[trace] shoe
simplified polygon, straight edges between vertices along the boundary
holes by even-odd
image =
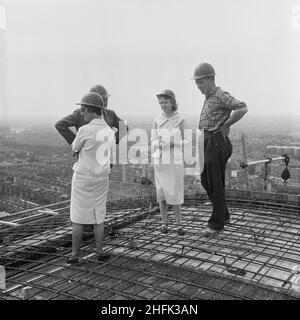
[[[161,228],[161,232],[165,234],[169,233],[168,232],[168,228],[166,226],[162,226]]]
[[[79,260],[78,256],[72,256],[67,258],[67,262],[68,264],[72,264],[73,265],[78,263],[79,261]]]
[[[110,255],[104,252],[103,253],[99,253],[97,257],[97,260],[100,262],[107,260],[110,258]]]
[[[226,218],[224,221],[224,225],[226,225],[230,224],[230,218]]]
[[[205,229],[201,231],[201,235],[206,236],[214,236],[219,234],[223,232],[223,230],[219,230],[213,229],[209,227],[206,227]]]
[[[177,229],[177,233],[179,236],[183,236],[185,233],[185,232],[182,228],[178,228],[180,229]]]
[[[137,240],[133,239],[131,239],[128,243],[129,248],[134,249],[138,248],[138,246],[139,244]]]

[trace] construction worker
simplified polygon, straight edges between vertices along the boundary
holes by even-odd
[[[63,118],[56,123],[55,127],[57,130],[63,137],[70,146],[74,140],[76,136],[70,128],[74,126],[78,132],[79,128],[88,123],[84,119],[80,109],[76,109],[73,113]],[[97,84],[91,87],[90,91],[99,94],[102,98],[104,102],[104,108],[102,114],[105,121],[109,126],[109,127],[114,128],[118,130],[115,135],[117,144],[119,143],[120,121],[122,121],[113,110],[107,109],[108,99],[109,95],[106,90],[102,85]],[[127,126],[125,130],[127,131]]]
[[[232,153],[232,146],[229,137],[230,127],[239,120],[247,113],[248,109],[245,103],[236,99],[215,84],[215,71],[212,65],[208,63],[201,63],[195,69],[193,78],[198,88],[205,97],[205,99],[200,118],[199,129],[204,130],[204,168],[201,174],[201,183],[213,205],[212,213],[207,226],[203,233],[206,236],[218,234],[224,230],[224,224],[230,223],[230,216],[225,199],[225,172],[226,164]]]

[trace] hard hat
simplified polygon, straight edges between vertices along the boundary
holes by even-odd
[[[191,79],[193,80],[205,78],[213,76],[215,76],[215,71],[212,65],[208,63],[201,63],[196,67],[194,73],[194,77]]]
[[[102,85],[96,84],[91,87],[89,91],[92,92],[94,92],[102,96],[102,98],[107,98],[111,95],[109,94],[108,94],[106,90]]]
[[[165,96],[166,96],[172,99],[176,102],[175,94],[172,90],[168,89],[167,89],[165,90],[164,90],[160,93],[156,95],[158,99],[159,98]]]
[[[94,92],[89,92],[82,97],[81,102],[74,104],[80,105],[91,106],[93,107],[104,108],[104,102],[102,96]]]

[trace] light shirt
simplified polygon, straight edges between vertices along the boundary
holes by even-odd
[[[98,177],[110,175],[110,164],[115,158],[115,143],[114,132],[101,117],[93,120],[91,122],[79,128],[78,132],[75,139],[72,144],[72,150],[75,152],[79,152],[79,156],[77,164],[75,164],[73,168],[75,172],[88,176]]]
[[[184,136],[184,130],[189,128],[185,119],[180,113],[176,112],[170,117],[168,117],[163,113],[158,116],[154,119],[151,134],[152,155],[154,159],[162,159],[163,163],[167,164],[175,162],[176,163],[183,163],[183,144],[186,145],[192,142]],[[163,146],[162,150],[159,149],[159,140],[161,137]],[[169,143],[172,137],[174,140],[174,145],[170,147]]]

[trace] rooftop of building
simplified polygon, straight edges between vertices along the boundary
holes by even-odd
[[[231,218],[230,224],[226,226],[224,232],[214,237],[206,237],[201,234],[210,215],[211,205],[203,193],[187,194],[182,210],[182,216],[185,232],[185,236],[179,236],[175,231],[175,217],[169,209],[170,229],[168,235],[160,232],[160,215],[153,196],[129,199],[108,202],[105,230],[104,250],[111,254],[111,258],[105,263],[99,263],[96,259],[93,234],[87,229],[84,233],[79,265],[68,265],[65,258],[71,254],[72,240],[68,201],[18,212],[0,219],[0,264],[6,268],[5,289],[0,290],[0,299],[17,300],[23,299],[38,300],[96,299],[101,300],[187,299],[191,300],[230,299],[248,300],[257,299],[300,299],[300,227],[299,202],[297,196],[277,195],[229,190],[227,194]]]

